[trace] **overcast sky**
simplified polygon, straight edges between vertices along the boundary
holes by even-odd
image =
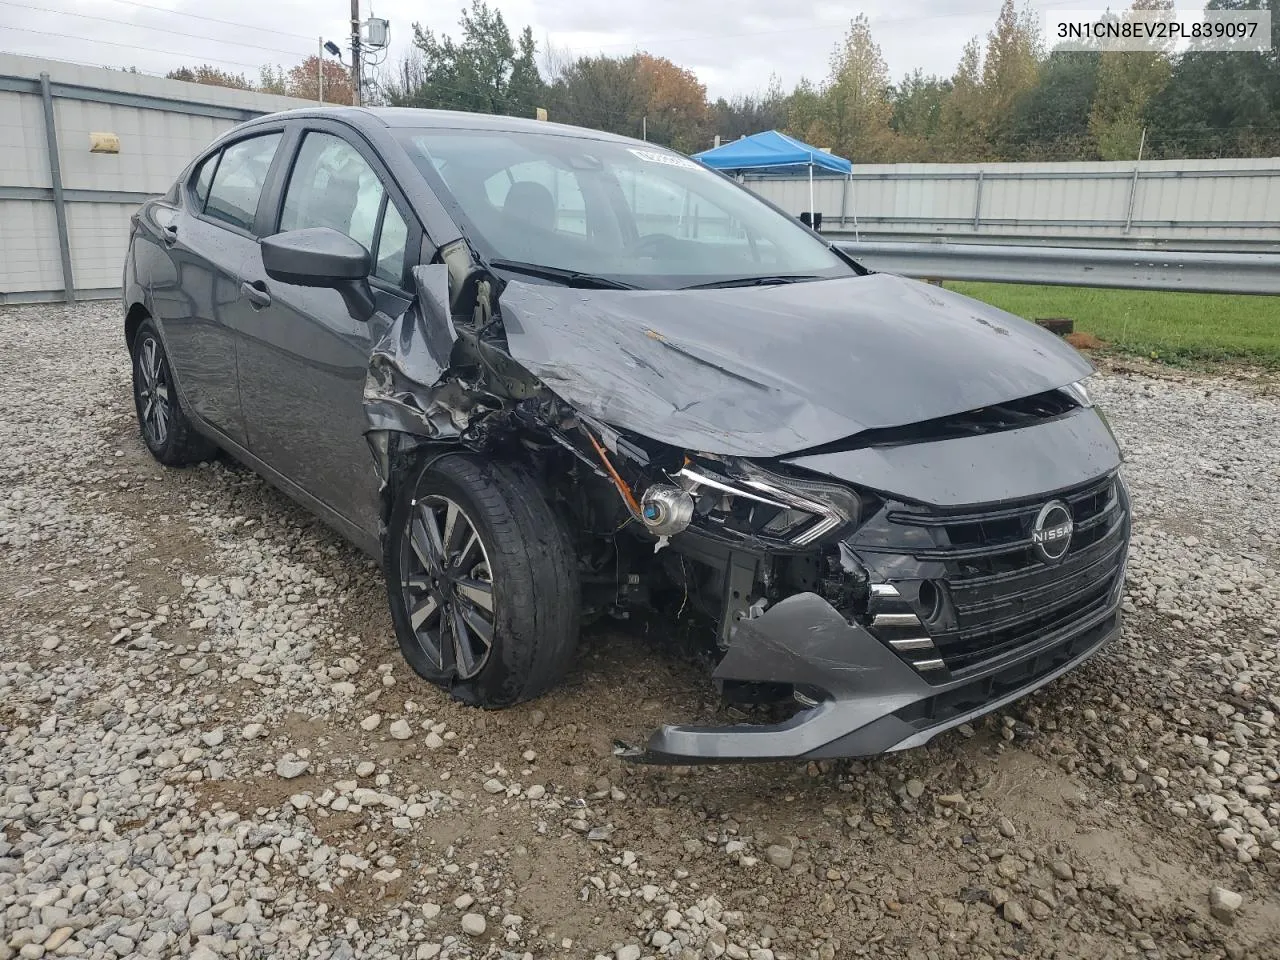
[[[951,75],[966,40],[991,29],[1001,0],[820,0],[816,3],[772,0],[644,0],[630,4],[610,0],[491,0],[504,14],[513,31],[531,24],[541,52],[548,45],[575,55],[594,53],[623,55],[643,49],[694,70],[713,97],[762,90],[774,72],[788,89],[803,75],[819,81],[826,75],[829,54],[857,12],[867,13],[894,80],[916,68]],[[0,0],[0,51],[114,66],[133,66],[154,74],[203,61],[256,79],[258,65],[269,62],[290,67],[315,50],[319,34],[347,47],[347,0]],[[373,14],[391,21],[392,45],[387,55],[393,63],[409,48],[413,22],[452,34],[464,0],[372,0]],[[1050,0],[1036,5],[1060,10],[1101,9],[1106,1]],[[1178,8],[1199,8],[1200,2],[1179,0]],[[362,16],[370,15],[370,0],[361,0]]]

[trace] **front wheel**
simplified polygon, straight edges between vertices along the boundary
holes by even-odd
[[[425,456],[413,464],[396,490],[384,544],[384,564],[391,612],[402,654],[415,671],[465,703],[490,708],[510,706],[546,693],[563,675],[571,661],[579,631],[580,589],[573,551],[562,526],[532,476],[521,467],[461,453]]]

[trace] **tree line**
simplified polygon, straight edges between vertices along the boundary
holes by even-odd
[[[170,70],[165,78],[216,86],[301,98],[309,100],[319,100],[322,91],[325,103],[350,105],[354,98],[349,70],[339,63],[312,55],[288,71],[277,65],[263,65],[256,81],[248,79],[244,74],[231,72],[207,64]]]
[[[1280,0],[1208,0],[1207,10],[1270,9],[1273,47],[1264,53],[1153,50],[1126,54],[1044,50],[1037,13],[1006,0],[986,38],[971,38],[949,77],[915,70],[894,83],[866,16],[858,15],[831,54],[826,75],[820,80],[802,79],[788,92],[774,76],[763,91],[711,101],[693,71],[643,51],[625,56],[569,56],[552,48],[539,53],[530,26],[513,32],[498,9],[474,0],[460,16],[457,40],[414,24],[413,52],[376,81],[374,96],[386,104],[533,117],[543,108],[551,120],[640,137],[690,153],[710,147],[717,134],[724,140],[776,128],[859,163],[1081,160],[1124,160],[1142,156],[1161,158],[1280,155]],[[256,88],[315,99],[317,63],[308,62],[288,72],[267,68]],[[341,82],[339,65],[326,62],[335,72],[329,101],[350,103],[350,86]],[[213,83],[228,79],[222,72],[203,66],[181,78]],[[1129,10],[1169,10],[1173,0],[1134,0]],[[254,87],[241,76],[221,84]]]

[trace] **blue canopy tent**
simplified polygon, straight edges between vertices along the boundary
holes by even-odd
[[[809,180],[809,201],[810,217],[813,213],[813,177],[815,169],[849,176],[852,170],[851,162],[788,136],[776,130],[770,130],[736,140],[694,155],[695,159],[714,169],[737,172],[769,170],[783,174],[807,172]]]

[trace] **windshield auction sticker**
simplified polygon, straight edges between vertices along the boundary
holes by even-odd
[[[1266,9],[1243,10],[1130,10],[1120,14],[1107,10],[1044,11],[1045,38],[1049,48],[1067,51],[1127,52],[1153,51],[1179,53],[1191,51],[1244,52],[1264,52],[1272,50],[1271,11]]]
[[[629,152],[644,161],[654,163],[686,168],[698,168],[698,164],[683,157],[662,152],[640,149],[628,148]]]

